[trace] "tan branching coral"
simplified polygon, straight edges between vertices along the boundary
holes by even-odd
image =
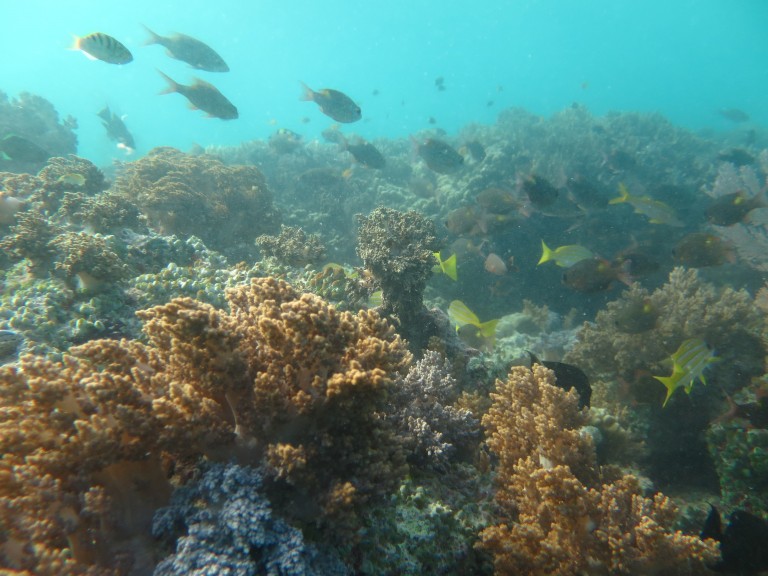
[[[196,235],[212,248],[223,250],[241,242],[250,246],[258,235],[273,233],[279,229],[280,213],[273,205],[272,198],[261,172],[253,166],[228,166],[209,155],[193,156],[168,147],[154,149],[139,161],[124,164],[113,188],[123,194],[141,210],[150,226],[164,233],[183,236]]]
[[[230,313],[185,297],[141,313],[148,342],[99,340],[72,349],[60,362],[27,355],[0,370],[0,567],[43,575],[149,573],[155,558],[149,539],[151,515],[169,496],[168,474],[194,463],[200,455],[220,459],[238,458],[245,464],[270,466],[280,487],[274,505],[283,514],[311,524],[331,518],[352,527],[358,506],[395,485],[406,470],[402,445],[385,413],[388,389],[410,362],[410,355],[390,325],[373,312],[341,313],[316,296],[298,293],[284,282],[264,277],[228,293]]]
[[[576,393],[555,387],[553,373],[539,364],[530,369],[515,366],[505,382],[497,382],[497,391],[492,395],[493,405],[482,421],[487,430],[488,445],[499,459],[497,470],[498,491],[496,498],[501,514],[500,522],[483,530],[480,545],[492,553],[497,574],[558,575],[701,574],[705,569],[703,563],[716,557],[716,544],[672,530],[677,508],[661,493],[649,498],[643,496],[637,479],[629,475],[601,485],[591,440],[578,431],[586,420],[586,411],[579,411]]]

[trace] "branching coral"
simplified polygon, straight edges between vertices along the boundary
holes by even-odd
[[[566,392],[554,386],[554,373],[538,364],[531,369],[515,366],[505,382],[497,382],[497,391],[492,395],[493,405],[482,421],[487,430],[488,445],[499,459],[497,471],[498,491],[496,497],[502,516],[499,524],[486,528],[481,534],[482,546],[492,553],[497,574],[561,575],[678,574],[701,574],[705,564],[716,556],[716,544],[671,530],[677,510],[669,499],[659,493],[649,499],[642,495],[639,484],[633,476],[625,476],[606,484],[600,484],[592,442],[577,429],[586,422],[586,412],[579,410],[576,392]]]
[[[52,240],[50,244],[60,252],[61,256],[56,264],[56,268],[63,270],[69,282],[77,283],[79,289],[85,292],[96,292],[110,284],[128,276],[131,272],[128,266],[115,251],[114,242],[109,240],[114,238],[82,233],[65,233]]]
[[[284,264],[295,266],[303,266],[316,263],[325,255],[325,248],[316,234],[306,234],[303,229],[282,225],[279,236],[262,235],[257,238],[256,242],[264,255],[274,257]]]
[[[185,236],[195,235],[203,239],[206,244],[218,250],[230,249],[241,244],[250,248],[254,239],[261,234],[275,232],[279,226],[281,213],[272,205],[272,197],[260,172],[253,166],[227,166],[209,155],[193,156],[171,148],[156,148],[136,162],[124,164],[114,186],[115,190],[123,194],[141,210],[150,226],[163,233]]]

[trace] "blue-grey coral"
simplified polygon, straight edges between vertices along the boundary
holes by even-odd
[[[341,562],[321,553],[313,545],[305,543],[302,533],[273,514],[269,501],[263,494],[264,476],[258,469],[230,464],[213,464],[198,480],[175,491],[169,506],[158,510],[153,521],[153,534],[160,538],[178,538],[176,551],[159,563],[154,572],[154,576],[222,576],[250,576],[254,575],[281,576],[343,575],[350,573]]]

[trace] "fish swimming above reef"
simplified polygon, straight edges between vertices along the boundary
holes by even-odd
[[[734,262],[736,258],[736,251],[730,243],[717,235],[703,232],[694,232],[685,236],[678,242],[673,250],[673,255],[677,263],[694,268],[698,268],[721,265],[727,262]]]
[[[51,157],[51,154],[31,140],[14,134],[10,134],[0,139],[0,158],[21,162],[40,163],[44,162]]]
[[[710,505],[710,510],[700,536],[703,540],[710,538],[720,543],[720,553],[721,559],[714,565],[707,567],[716,572],[743,575],[755,575],[768,569],[768,523],[760,517],[743,510],[735,510],[730,515],[727,527],[723,530],[719,511],[714,506]]]
[[[732,122],[737,123],[741,123],[749,121],[750,117],[747,113],[737,108],[722,108],[716,111],[720,116]]]
[[[744,191],[733,192],[719,197],[707,208],[706,213],[707,220],[712,224],[723,226],[731,226],[747,219],[748,214],[754,209],[764,207],[765,203],[764,194],[759,194],[755,196],[751,197]]]
[[[441,140],[433,138],[428,138],[421,143],[415,142],[416,151],[428,167],[435,172],[442,174],[447,174],[455,171],[463,165],[465,159],[455,149],[445,142]]]
[[[84,186],[86,182],[86,178],[80,173],[71,172],[61,175],[57,180],[57,182],[65,186],[75,187],[78,188]]]
[[[344,149],[351,154],[358,163],[369,168],[382,170],[386,165],[386,159],[374,145],[362,139],[359,139],[353,143],[349,143],[344,139]]]
[[[146,41],[146,45],[157,44],[164,46],[169,57],[182,61],[197,69],[210,72],[229,72],[229,67],[220,55],[205,43],[193,37],[184,34],[178,33],[165,37],[155,33],[145,25],[144,27],[151,37]]]
[[[678,389],[683,388],[689,395],[697,379],[706,385],[706,380],[703,373],[710,364],[717,362],[719,358],[715,356],[713,351],[709,349],[704,341],[698,338],[691,338],[682,342],[676,352],[671,356],[672,366],[672,374],[668,376],[652,376],[667,388],[667,393],[662,406],[665,407],[672,394]]]
[[[111,36],[100,32],[96,32],[82,37],[75,37],[74,43],[71,49],[80,51],[92,60],[98,59],[111,64],[118,64],[118,65],[130,63],[133,59],[131,52],[120,42]]]
[[[482,143],[477,140],[470,140],[465,143],[465,147],[472,157],[476,162],[482,162],[486,157],[486,152],[485,148]]]
[[[192,108],[201,110],[205,112],[211,117],[215,117],[224,120],[237,119],[239,115],[237,109],[216,87],[209,83],[197,78],[193,78],[193,83],[187,86],[179,84],[163,73],[158,72],[165,78],[169,86],[159,94],[167,94],[176,92],[188,99]]]
[[[499,319],[495,319],[484,322],[480,322],[478,316],[467,307],[462,301],[454,300],[449,304],[448,315],[451,320],[454,324],[459,338],[471,347],[482,349],[492,349],[495,342],[495,337],[496,329]]]
[[[581,260],[570,267],[563,273],[563,283],[568,287],[574,290],[585,293],[592,293],[607,290],[613,282],[619,280],[628,284],[629,281],[621,270],[613,267],[609,261],[596,257]]]
[[[546,243],[542,239],[541,243],[542,247],[542,255],[537,264],[537,266],[550,261],[554,261],[557,266],[568,268],[583,260],[596,257],[588,248],[580,245],[567,245],[561,246],[553,250],[548,247]]]
[[[118,147],[129,152],[135,151],[135,142],[133,137],[121,117],[116,114],[107,106],[97,114],[102,119],[102,124],[106,130],[108,137],[112,140],[117,142]]]
[[[657,224],[662,224],[672,226],[683,226],[683,224],[677,217],[674,209],[662,201],[656,200],[648,196],[632,196],[625,185],[622,182],[619,186],[619,192],[620,196],[609,200],[609,204],[629,203],[634,209],[634,212],[647,217],[650,223]]]
[[[318,105],[323,113],[338,122],[345,123],[354,123],[362,118],[361,109],[349,96],[337,90],[325,88],[315,92],[311,88],[302,82],[303,92],[300,100],[307,101],[313,101]]]

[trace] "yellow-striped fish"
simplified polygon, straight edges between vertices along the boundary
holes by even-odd
[[[541,242],[542,248],[542,255],[537,265],[539,265],[553,260],[557,266],[569,268],[580,261],[585,259],[594,258],[594,254],[590,250],[583,246],[579,245],[569,245],[561,246],[553,250],[547,246],[543,239]]]
[[[383,294],[382,290],[377,290],[369,295],[366,303],[368,308],[376,308],[382,305],[383,301]]]
[[[455,300],[450,303],[448,310],[448,316],[455,325],[459,337],[467,344],[474,347],[492,349],[495,342],[495,335],[496,329],[499,319],[490,320],[485,322],[480,322],[478,316],[467,307],[462,301]]]
[[[649,222],[655,224],[663,224],[673,226],[683,226],[683,222],[678,219],[673,208],[661,201],[652,198],[648,196],[632,196],[625,185],[622,182],[619,186],[619,196],[610,200],[609,204],[629,203],[634,209],[635,213],[643,215],[647,217]]]
[[[74,43],[72,49],[81,51],[90,59],[98,59],[113,64],[126,64],[132,61],[133,57],[130,51],[120,42],[111,36],[100,32],[95,32],[83,37],[75,37]]]
[[[664,407],[672,395],[678,388],[683,388],[689,395],[696,380],[700,380],[706,386],[706,380],[703,374],[704,370],[711,364],[719,360],[702,339],[695,338],[684,341],[671,357],[673,365],[672,373],[669,377],[652,376],[667,387],[667,394],[663,404]]]
[[[434,255],[438,263],[433,268],[433,273],[442,273],[455,281],[457,280],[457,265],[456,260],[457,258],[455,253],[443,261],[439,252],[433,252]]]

